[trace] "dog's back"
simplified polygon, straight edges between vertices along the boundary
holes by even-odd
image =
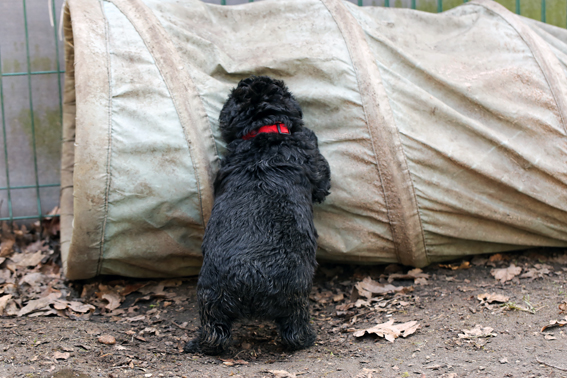
[[[317,234],[313,224],[312,187],[309,177],[313,175],[309,161],[313,154],[318,153],[315,136],[310,130],[305,130],[289,136],[267,134],[255,137],[253,141],[240,143],[225,157],[216,182],[216,200],[203,242],[203,252],[206,257],[199,286],[204,289],[219,285],[239,301],[232,306],[233,315],[240,317],[268,317],[273,319],[282,316],[288,306],[285,299],[308,295],[316,263],[315,258]],[[215,274],[208,274],[209,269]]]
[[[242,81],[233,91],[220,114],[220,128],[228,147],[215,181],[215,201],[202,246],[204,261],[198,284],[198,298],[201,321],[199,336],[185,346],[188,352],[200,351],[210,354],[218,354],[227,347],[233,321],[245,317],[257,317],[275,320],[279,326],[283,343],[292,350],[310,346],[315,341],[315,332],[310,326],[308,298],[316,265],[317,234],[313,222],[313,202],[321,202],[330,192],[330,171],[328,163],[319,151],[315,133],[303,126],[301,108],[282,82],[265,77],[253,77]]]

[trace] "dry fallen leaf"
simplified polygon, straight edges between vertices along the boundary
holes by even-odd
[[[8,302],[12,297],[12,296],[13,295],[9,294],[1,297],[0,298],[0,316],[2,316],[4,312],[4,308],[5,309]]]
[[[81,303],[81,302],[72,301],[68,303],[68,306],[72,311],[80,313],[86,313],[90,311],[94,311],[96,309],[93,305]]]
[[[144,315],[140,315],[133,317],[129,317],[125,319],[126,321],[130,322],[134,322],[141,321],[145,320],[146,316]]]
[[[17,315],[19,317],[38,311],[44,310],[48,310],[50,305],[56,301],[61,296],[61,292],[50,293],[48,296],[36,300],[32,300],[27,303],[25,307],[20,310]]]
[[[458,337],[464,339],[473,339],[483,337],[493,337],[497,335],[493,332],[493,328],[489,327],[481,327],[483,326],[477,324],[475,327],[469,330],[466,329],[462,330],[463,334],[458,334]]]
[[[13,246],[16,240],[12,239],[3,239],[1,244],[0,247],[0,257],[7,257],[11,255],[14,251],[13,250]]]
[[[18,253],[11,256],[10,258],[17,266],[22,267],[35,266],[40,263],[44,256],[42,251],[38,251],[34,253]]]
[[[513,264],[511,264],[510,267],[501,269],[494,269],[490,272],[495,278],[497,280],[503,283],[508,281],[519,275],[521,273],[522,269],[521,267],[517,267]]]
[[[273,374],[274,378],[297,378],[296,374],[293,374],[283,370],[268,370],[269,373]]]
[[[344,298],[344,294],[342,293],[340,293],[334,296],[333,297],[333,302],[339,302],[343,300]]]
[[[565,317],[565,320],[553,320],[549,322],[551,323],[545,326],[541,329],[541,332],[543,332],[547,329],[558,327],[562,327],[566,325],[567,325],[567,317]]]
[[[398,324],[394,325],[394,320],[392,319],[385,323],[379,324],[370,328],[361,330],[356,330],[353,334],[354,337],[363,337],[366,333],[370,334],[373,333],[381,337],[385,337],[388,341],[392,342],[400,336],[404,337],[404,338],[416,332],[416,330],[420,328],[420,326],[416,321],[412,321],[405,323]]]
[[[360,295],[370,299],[374,294],[380,295],[391,294],[397,292],[403,292],[406,288],[402,286],[396,286],[389,284],[382,284],[373,280],[369,277],[366,277],[363,281],[356,283],[355,287]]]
[[[486,303],[484,302],[490,303],[497,302],[501,303],[505,303],[509,301],[509,297],[499,294],[492,293],[492,294],[485,293],[483,294],[479,294],[477,297],[478,300],[481,301],[481,304]]]
[[[492,255],[489,257],[489,261],[492,262],[504,261],[505,259],[503,255],[499,253]]]
[[[109,292],[102,295],[102,299],[103,299],[109,302],[108,303],[105,307],[107,310],[112,311],[120,307],[121,303],[121,298],[119,294],[114,292]]]
[[[559,304],[558,309],[559,307],[560,313],[561,314],[567,314],[567,301],[562,302],[564,303]],[[0,314],[1,316],[1,312],[0,310]]]
[[[411,270],[406,274],[395,273],[389,275],[388,280],[389,283],[393,282],[396,279],[419,279],[419,278],[423,279],[427,279],[429,278],[429,274],[423,273],[422,269],[416,268]]]
[[[98,337],[98,342],[108,345],[113,345],[116,343],[116,339],[112,336],[107,334],[104,334]]]
[[[66,360],[70,357],[70,353],[66,352],[64,353],[56,351],[54,354],[54,359],[59,360]]]
[[[546,275],[550,274],[553,269],[551,266],[543,264],[536,264],[535,267],[530,269],[526,272],[521,275],[520,274],[520,278],[529,278],[532,280],[539,278],[543,278],[544,275]]]
[[[470,262],[466,261],[463,261],[460,265],[452,264],[439,264],[439,267],[442,268],[454,270],[469,269],[471,266]]]
[[[34,273],[29,273],[27,274],[20,280],[19,285],[22,285],[23,283],[27,283],[28,285],[33,287],[34,286],[39,285],[44,281],[46,277],[42,273],[36,272],[32,272]]]

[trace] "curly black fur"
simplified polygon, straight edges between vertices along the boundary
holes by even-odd
[[[278,324],[283,344],[291,350],[304,348],[313,344],[316,334],[310,323],[308,298],[316,265],[317,234],[313,222],[313,202],[322,202],[329,193],[330,183],[330,168],[325,158],[320,154],[315,134],[303,125],[301,108],[282,81],[263,76],[243,79],[231,93],[220,114],[220,128],[229,148],[215,180],[215,201],[202,246],[204,261],[199,278],[197,291],[201,325],[198,336],[185,346],[185,351],[218,354],[225,350],[230,340],[232,323],[239,318],[258,318],[274,320]],[[291,135],[264,133],[245,141],[241,137],[262,126],[283,122],[291,130]]]

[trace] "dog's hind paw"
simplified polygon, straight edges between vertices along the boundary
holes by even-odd
[[[189,353],[202,353],[208,355],[218,355],[224,352],[225,349],[220,345],[208,345],[205,343],[201,343],[199,339],[195,338],[196,339],[191,340],[185,344],[184,348],[184,352]]]
[[[184,352],[187,353],[197,353],[201,352],[199,345],[198,339],[193,339],[186,343],[184,347]]]
[[[285,348],[290,351],[298,350],[307,348],[313,345],[316,339],[316,334],[315,330],[308,326],[306,326],[285,334],[282,334],[282,342]]]

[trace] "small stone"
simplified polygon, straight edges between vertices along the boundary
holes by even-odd
[[[98,340],[99,342],[108,345],[113,345],[116,343],[116,339],[113,336],[105,334],[100,336],[99,335]]]
[[[508,362],[507,358],[503,358],[498,361],[502,364],[504,364],[508,363]]]

